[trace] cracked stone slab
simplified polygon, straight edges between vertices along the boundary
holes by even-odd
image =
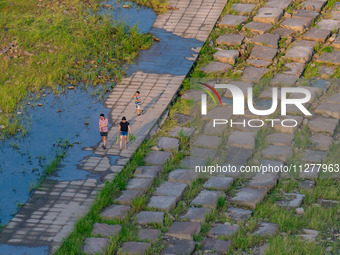
[[[119,197],[114,200],[114,202],[118,202],[119,204],[126,205],[130,205],[134,199],[142,195],[145,192],[142,190],[124,190]]]
[[[110,242],[110,239],[106,238],[105,238],[89,237],[91,238],[86,238],[84,244],[83,248],[83,252],[86,254],[104,254],[106,249]]]
[[[243,188],[237,192],[236,196],[231,199],[232,202],[240,206],[242,206],[247,207],[251,209],[255,209],[257,204],[263,201],[264,198],[267,192],[267,191],[263,189]]]
[[[327,152],[323,151],[306,150],[303,152],[303,156],[302,161],[306,162],[317,163],[321,163],[326,156],[327,156]]]
[[[175,138],[165,137],[161,137],[158,139],[157,146],[157,147],[166,151],[176,150],[176,152],[179,148],[179,140]]]
[[[317,26],[322,29],[326,29],[330,31],[338,31],[340,23],[340,21],[338,20],[323,19],[318,22]]]
[[[269,23],[269,24],[273,23],[276,23],[281,17],[283,13],[283,9],[279,8],[269,8],[263,7],[259,9],[257,15],[252,19],[256,22]]]
[[[310,137],[310,140],[314,145],[316,149],[324,151],[328,151],[333,142],[333,138],[330,136],[325,135],[321,134],[317,134]]]
[[[215,208],[219,197],[225,197],[225,195],[223,192],[219,191],[214,191],[202,190],[191,203],[195,206],[200,206],[210,208]]]
[[[274,57],[275,57],[277,53],[277,49],[270,47],[263,46],[259,45],[256,45],[252,50],[250,56],[250,58],[255,58],[270,61],[272,61]]]
[[[222,50],[218,51],[213,55],[214,59],[223,63],[225,63],[233,65],[236,63],[236,60],[239,55],[239,51],[235,50]]]
[[[219,45],[223,45],[232,46],[241,45],[245,37],[243,36],[245,35],[237,34],[226,34],[219,36],[216,40],[216,44]]]
[[[147,191],[147,190],[153,182],[153,179],[147,178],[134,178],[130,179],[126,187],[127,190],[140,190]]]
[[[260,81],[263,76],[269,69],[265,68],[260,68],[249,66],[248,66],[243,70],[242,79],[242,80],[254,82],[256,82]]]
[[[251,13],[255,7],[255,5],[253,4],[247,4],[239,3],[235,3],[232,7],[233,10],[238,12],[238,14],[243,15]]]
[[[206,251],[212,251],[218,254],[226,254],[229,250],[231,245],[231,241],[227,241],[218,239],[206,238],[203,242],[203,249]]]
[[[302,3],[302,7],[303,9],[315,11],[320,12],[324,6],[326,2],[324,1],[305,1],[303,2]]]
[[[184,184],[191,185],[193,181],[194,181],[198,178],[199,174],[199,173],[189,169],[175,169],[169,173],[168,180],[168,181],[173,182],[186,183]]]
[[[177,199],[180,199],[188,185],[183,183],[174,182],[170,182],[166,181],[167,182],[163,182],[159,187],[157,187],[154,193],[154,195],[159,196],[164,196],[177,197]]]
[[[120,255],[144,255],[148,248],[149,249],[151,245],[150,243],[138,242],[125,242],[122,247],[118,250],[117,254]]]
[[[283,200],[277,202],[278,205],[281,206],[286,207],[290,209],[294,209],[300,207],[305,196],[304,194],[292,193],[285,193],[284,196]]]
[[[253,40],[254,44],[266,46],[276,48],[278,47],[278,43],[280,39],[280,35],[278,34],[267,33],[259,35],[258,35],[253,38]]]
[[[222,177],[212,176],[204,183],[203,188],[208,189],[225,191],[229,189],[230,185],[233,183],[234,179],[230,177]]]
[[[251,149],[247,149],[236,147],[231,147],[230,146],[229,151],[226,157],[226,162],[229,163],[239,165],[245,165],[248,160],[249,159],[250,159],[253,153],[253,150]]]
[[[93,228],[91,234],[94,235],[99,235],[103,237],[109,237],[117,235],[119,235],[120,232],[122,228],[120,225],[110,225],[102,223],[95,223],[93,226]]]
[[[176,254],[190,255],[192,254],[195,248],[195,242],[191,240],[178,240],[174,239],[168,241],[168,246],[162,251],[162,255],[178,255]]]
[[[326,29],[310,28],[306,33],[302,35],[302,38],[306,40],[311,40],[323,43],[328,39],[331,33],[332,32]]]
[[[277,184],[278,176],[276,173],[256,173],[254,177],[253,176],[249,182],[248,182],[247,186],[252,188],[265,189],[269,190],[271,189]]]
[[[208,65],[200,68],[200,71],[206,73],[222,73],[226,72],[233,67],[232,66],[232,65],[224,63],[216,62],[210,62]]]
[[[245,132],[236,131],[232,132],[228,139],[228,141],[227,145],[233,147],[237,147],[247,149],[254,149],[255,147],[256,132]]]
[[[252,211],[247,209],[239,208],[229,207],[226,213],[226,214],[228,217],[235,221],[242,220],[246,220],[251,217],[252,213]]]
[[[222,236],[228,238],[232,236],[234,234],[239,230],[239,226],[236,224],[232,225],[220,224],[216,224],[216,225],[212,227],[210,231],[208,232],[208,236],[212,237],[217,238],[220,236]]]
[[[164,165],[170,156],[171,154],[170,152],[158,151],[153,151],[144,159],[146,164],[153,165]]]
[[[168,228],[168,232],[165,234],[168,236],[182,240],[193,240],[193,236],[199,233],[201,228],[199,222],[175,222]]]
[[[340,104],[334,103],[324,102],[315,109],[315,113],[318,114],[326,116],[328,116],[332,117],[336,119],[340,119]]]
[[[161,172],[162,168],[161,166],[139,166],[141,167],[137,167],[134,173],[134,176],[138,178],[147,178],[152,179],[156,178],[159,174]]]
[[[169,212],[171,208],[172,208],[176,205],[177,199],[177,197],[163,196],[152,196],[148,205],[148,207],[157,209],[162,211]]]
[[[164,212],[146,211],[140,211],[136,216],[136,223],[141,225],[154,224],[159,224],[163,225],[164,216]]]
[[[245,26],[245,28],[249,29],[251,32],[255,32],[261,34],[268,32],[272,27],[272,25],[267,23],[264,23],[254,21],[247,23]]]
[[[201,222],[201,223],[205,222],[206,218],[206,214],[207,215],[211,213],[211,208],[195,207],[190,207],[186,213],[186,214],[180,217],[180,220],[186,221],[197,222]]]
[[[308,123],[308,125],[312,132],[323,133],[330,134],[332,137],[334,133],[337,126],[339,122],[339,120],[327,118],[319,116],[314,118]]]
[[[128,214],[131,208],[130,206],[126,205],[111,205],[103,210],[100,214],[103,218],[108,219],[124,219]]]
[[[317,62],[338,65],[340,64],[340,52],[338,51],[334,51],[336,52],[328,53],[323,53],[317,60]]]
[[[154,242],[157,241],[159,236],[160,236],[161,232],[160,230],[156,229],[140,229],[137,236],[139,240],[144,241],[150,242]]]
[[[284,133],[275,133],[267,136],[267,142],[270,144],[280,146],[290,146],[292,145],[292,141],[294,137],[294,134]]]
[[[179,137],[181,133],[182,134],[185,136],[192,136],[195,131],[195,129],[194,128],[184,127],[176,127],[172,129],[169,133],[169,135],[175,137]]]
[[[281,27],[295,31],[302,32],[306,29],[311,25],[312,19],[308,18],[289,18],[281,23]]]
[[[263,236],[267,236],[271,237],[276,235],[278,231],[279,227],[278,224],[263,222],[261,222],[257,229],[254,233],[254,235]]]
[[[217,136],[201,135],[200,134],[194,142],[194,145],[197,146],[212,148],[217,148],[221,142],[221,138]]]
[[[283,74],[289,75],[293,75],[299,77],[300,77],[304,69],[304,63],[293,62],[291,63],[284,63],[283,66],[286,69],[283,72]]]
[[[263,150],[262,149],[262,153],[263,157],[267,159],[278,160],[285,162],[293,155],[293,152],[292,147],[288,146],[281,146],[269,145],[268,147]]]
[[[247,17],[239,15],[228,15],[228,14],[224,16],[221,21],[218,25],[218,26],[222,28],[227,27],[235,27],[235,28],[240,24],[241,24],[247,20]]]

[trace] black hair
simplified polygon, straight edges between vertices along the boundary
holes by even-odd
[[[122,116],[122,120],[126,120],[126,119],[125,115],[123,118]]]
[[[101,112],[100,116],[104,117],[104,114],[102,113]]]
[[[139,94],[140,94],[140,91],[135,92]]]

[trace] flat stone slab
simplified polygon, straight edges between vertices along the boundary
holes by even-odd
[[[298,9],[300,10],[295,10],[293,13],[293,18],[309,18],[314,20],[319,14],[320,16],[320,13],[316,11],[310,10]]]
[[[235,3],[232,7],[233,10],[238,12],[238,14],[242,15],[246,14],[250,14],[253,10],[255,6],[254,4],[247,4],[239,3]]]
[[[83,252],[86,254],[105,254],[105,251],[110,242],[110,239],[106,238],[105,238],[89,237],[91,238],[86,238],[84,244],[83,248]]]
[[[166,151],[176,150],[176,152],[179,148],[179,140],[175,138],[165,137],[161,137],[158,139],[157,146],[157,147]]]
[[[208,119],[223,118],[227,118],[225,119],[231,118],[233,114],[232,113],[232,108],[230,107],[215,107],[215,108],[208,112],[207,115],[204,116],[203,119]]]
[[[315,242],[315,240],[317,236],[319,233],[318,231],[309,229],[303,229],[303,234],[298,235],[298,237],[302,238],[303,240],[308,241]]]
[[[230,186],[233,182],[233,178],[229,177],[222,177],[212,176],[204,183],[203,188],[208,189],[219,190],[224,191],[228,190]]]
[[[154,193],[154,195],[159,196],[164,196],[177,197],[177,199],[180,199],[188,185],[183,183],[175,182],[171,182],[165,181],[167,182],[164,182],[158,187]]]
[[[179,240],[173,239],[175,240],[170,240],[169,239],[167,248],[166,248],[162,251],[162,255],[178,255],[176,254],[190,255],[194,252],[195,246],[195,242],[190,240]]]
[[[191,156],[186,156],[180,163],[180,167],[182,168],[195,169],[196,166],[204,166],[206,164],[207,160],[206,158],[195,157]]]
[[[169,173],[168,180],[168,181],[173,182],[186,183],[184,184],[191,185],[193,181],[197,179],[199,175],[199,173],[189,169],[175,169]]]
[[[308,125],[312,132],[317,132],[329,134],[332,136],[334,134],[337,124],[338,126],[339,120],[318,116],[318,117],[313,118],[308,124]]]
[[[319,12],[321,11],[326,2],[324,1],[305,1],[303,2],[302,3],[302,8],[307,10],[311,10]]]
[[[130,206],[126,205],[111,205],[103,210],[100,214],[101,216],[102,217],[106,219],[124,219],[128,214],[131,208]]]
[[[278,8],[285,9],[291,4],[292,0],[270,0],[266,2],[265,7]]]
[[[227,145],[233,147],[238,147],[246,149],[254,149],[255,147],[256,132],[245,132],[236,131],[232,132],[228,139],[228,141]]]
[[[229,207],[226,213],[226,214],[229,218],[235,221],[244,220],[242,221],[246,220],[251,217],[252,213],[252,211],[247,209],[239,208]]]
[[[303,120],[303,117],[299,116],[288,115],[284,116],[281,116],[280,119],[281,121],[286,120],[286,125],[292,125],[295,123],[292,121],[287,121],[291,119],[296,120],[297,124],[295,127],[283,127],[280,123],[276,122],[274,125],[274,129],[279,132],[285,133],[289,133],[293,134],[299,127],[301,124]]]
[[[294,62],[290,63],[284,63],[283,66],[286,69],[281,73],[288,75],[293,75],[299,77],[300,77],[304,69],[305,64],[303,63]]]
[[[204,159],[204,158],[207,159],[209,158],[212,159],[214,158],[217,152],[216,150],[212,149],[205,148],[201,148],[193,147],[195,148],[191,148],[190,152],[193,157],[198,157]]]
[[[271,65],[273,63],[270,61],[258,59],[247,59],[247,63],[248,63],[253,66],[256,67],[261,67],[259,68],[263,67],[265,68]]]
[[[114,200],[114,202],[118,202],[119,204],[126,205],[130,205],[134,199],[142,195],[145,192],[142,190],[124,190],[119,197]]]
[[[206,238],[203,242],[203,248],[206,252],[207,250],[213,252],[214,252],[218,254],[227,254],[229,250],[231,245],[231,241],[220,240],[218,239]]]
[[[138,213],[136,217],[136,223],[141,225],[154,224],[159,224],[163,225],[164,216],[164,212],[146,211],[142,211]]]
[[[302,160],[305,162],[317,163],[321,163],[326,156],[327,156],[327,152],[323,151],[305,150],[303,154],[303,156]]]
[[[127,190],[141,190],[146,191],[153,182],[153,179],[147,178],[133,178],[131,179],[130,179],[126,187]]]
[[[291,147],[287,146],[279,146],[271,145],[269,146],[263,150],[262,149],[262,153],[263,157],[267,159],[278,160],[285,162],[287,162],[288,158],[292,156],[293,155],[293,151]]]
[[[308,18],[289,18],[281,23],[281,27],[295,31],[302,32],[306,29],[311,25],[312,19]]]
[[[310,28],[306,33],[302,35],[302,38],[306,40],[311,40],[323,43],[328,39],[331,33],[332,32],[326,29]]]
[[[182,125],[186,124],[187,123],[192,120],[192,116],[181,113],[176,112],[173,117],[174,120],[177,121],[177,124]]]
[[[224,16],[221,21],[218,25],[218,26],[223,28],[224,27],[236,27],[240,24],[241,24],[246,21],[248,17],[243,16],[239,15],[228,15],[228,14]]]
[[[278,231],[279,227],[278,224],[263,222],[261,222],[257,229],[254,233],[254,235],[262,236],[266,236],[271,237],[276,235]]]
[[[249,29],[251,32],[255,32],[261,34],[268,32],[272,27],[272,25],[267,23],[264,23],[254,21],[247,23],[245,26],[245,28]]]
[[[245,37],[243,36],[245,35],[237,34],[225,34],[220,36],[216,39],[216,43],[217,45],[221,45],[232,46],[241,45]]]
[[[331,200],[321,199],[316,200],[318,201],[318,204],[319,202],[321,206],[326,207],[336,207],[339,203],[339,201]]]
[[[291,36],[294,32],[294,31],[289,29],[283,28],[279,27],[281,28],[278,28],[272,31],[272,34],[276,34],[281,36],[282,37],[287,37]]]
[[[280,39],[280,35],[278,34],[264,33],[266,34],[261,34],[254,37],[253,40],[254,44],[266,46],[276,48],[278,47],[278,43]]]
[[[267,142],[270,144],[280,146],[291,146],[293,138],[294,138],[294,134],[282,133],[275,133],[267,136]]]
[[[292,193],[285,193],[284,196],[283,200],[277,202],[277,205],[289,208],[290,209],[294,209],[300,207],[305,196],[304,194]]]
[[[158,151],[153,151],[144,159],[146,164],[153,165],[164,165],[170,156],[171,154],[170,152]]]
[[[122,247],[118,250],[117,254],[120,255],[144,255],[148,248],[149,249],[151,245],[150,243],[138,242],[125,242]]]
[[[325,102],[316,108],[315,113],[318,114],[326,116],[329,116],[338,119],[340,119],[340,104],[336,103]]]
[[[148,205],[148,207],[157,209],[162,211],[169,212],[171,208],[175,206],[177,201],[177,197],[163,196],[152,196]]]
[[[317,134],[310,137],[310,141],[312,142],[316,149],[324,151],[328,151],[333,142],[333,138],[330,136],[325,135],[321,134]]]
[[[278,86],[291,87],[295,85],[298,80],[298,77],[294,75],[283,74],[279,73],[280,74],[275,74],[270,82],[271,85],[274,86]]]
[[[209,121],[203,126],[202,130],[203,134],[214,135],[215,135],[219,136],[223,134],[226,129],[227,128],[223,125],[215,125],[217,126],[213,127],[213,121]]]
[[[260,81],[263,76],[269,69],[265,68],[258,68],[250,66],[248,66],[243,70],[242,79],[242,80],[254,82],[256,82]]]
[[[248,94],[248,88],[252,88],[254,85],[253,83],[244,81],[227,81],[228,84],[234,85],[241,89],[245,96],[246,95]],[[231,94],[230,90],[226,89],[224,95],[225,97],[230,98],[232,99],[233,97],[232,92]]]
[[[193,237],[194,235],[199,233],[201,228],[199,222],[174,222],[172,226],[170,226],[166,235],[169,236],[182,240],[193,240]]]
[[[239,56],[239,52],[236,50],[220,50],[222,51],[218,51],[213,55],[214,59],[215,59],[220,62],[229,64],[234,65],[238,56]]]
[[[225,195],[223,192],[219,191],[214,191],[202,190],[191,203],[195,206],[200,206],[210,208],[215,208],[219,197],[225,197]]]
[[[338,20],[323,19],[319,21],[317,25],[319,28],[324,29],[331,31],[338,31],[340,23],[340,21]]]
[[[245,165],[248,160],[249,159],[250,159],[253,153],[253,150],[251,149],[247,149],[236,147],[231,147],[230,146],[229,151],[226,157],[226,162],[229,163],[239,165]]]
[[[253,58],[261,59],[263,60],[272,61],[274,57],[275,57],[277,53],[277,49],[270,47],[263,46],[259,45],[257,45],[252,49],[250,57]]]
[[[215,226],[211,228],[212,229],[208,232],[208,236],[214,237],[217,238],[220,236],[222,236],[228,238],[230,237],[238,231],[239,227],[237,224],[233,225],[220,224],[216,224]]]
[[[197,222],[201,222],[201,223],[205,222],[206,218],[206,214],[207,215],[211,213],[211,209],[210,208],[196,207],[190,207],[186,213],[186,214],[180,217],[180,220],[186,221]]]
[[[259,161],[261,165],[262,164],[264,166],[272,166],[277,167],[275,166],[280,167],[284,165],[285,164],[281,161],[269,160],[264,159],[260,159]]]
[[[273,23],[276,23],[281,17],[283,13],[283,9],[279,8],[269,8],[263,7],[259,9],[257,15],[252,19],[256,22],[269,23],[269,24]]]
[[[138,239],[142,241],[146,241],[153,242],[157,241],[159,236],[160,236],[161,232],[160,230],[156,229],[140,229],[137,236],[138,236]]]
[[[325,100],[330,103],[335,103],[340,104],[340,93],[336,93],[338,94],[335,94]]]
[[[287,52],[285,56],[284,57],[296,62],[304,63],[309,62],[313,54],[314,49],[310,47],[303,46],[293,45]]]
[[[340,52],[338,51],[334,51],[336,52],[328,53],[323,53],[317,60],[317,62],[326,63],[337,65],[339,65],[340,63]]]
[[[309,168],[305,169],[301,172],[299,174],[299,178],[305,179],[309,180],[313,180],[317,178],[318,178],[319,174],[320,174],[317,167],[310,166]],[[305,183],[301,184],[302,183],[301,181],[300,186],[304,188],[311,189],[310,186]],[[315,183],[312,188],[312,190],[315,186]],[[303,180],[305,181],[307,180]]]
[[[201,136],[198,136],[194,143],[195,146],[199,146],[213,148],[217,148],[221,142],[221,138],[217,136],[199,135]]]
[[[134,176],[138,178],[146,178],[153,179],[157,177],[161,171],[162,170],[162,166],[139,166],[141,167],[137,167],[134,173]]]
[[[271,189],[277,184],[278,176],[276,173],[256,173],[254,177],[253,176],[249,182],[248,182],[247,186],[253,188],[265,189],[269,190]]]
[[[94,235],[99,235],[103,237],[111,237],[119,234],[122,228],[120,225],[110,225],[102,223],[95,223],[93,226],[93,228],[91,234]]]
[[[338,49],[340,49],[340,37],[337,37],[333,43],[332,42],[332,46]]]
[[[181,134],[185,136],[192,136],[195,131],[195,129],[194,128],[184,127],[176,127],[172,129],[169,133],[169,135],[175,137],[179,137]]]
[[[233,203],[238,204],[236,205],[247,207],[251,209],[255,209],[257,204],[263,201],[264,198],[267,192],[265,189],[258,189],[248,188],[244,188],[240,190],[239,190],[235,197],[234,197],[231,199]]]
[[[233,67],[232,66],[232,65],[224,63],[218,62],[210,62],[208,65],[200,68],[200,71],[206,73],[222,73],[226,72]]]

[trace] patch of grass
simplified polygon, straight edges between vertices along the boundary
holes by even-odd
[[[297,147],[302,149],[306,149],[311,145],[310,136],[310,131],[307,125],[303,126],[302,130],[298,130],[295,134],[294,139],[293,139]]]
[[[130,0],[134,2],[135,2],[139,5],[141,5],[152,8],[155,12],[160,13],[164,13],[170,8],[169,4],[167,0]]]

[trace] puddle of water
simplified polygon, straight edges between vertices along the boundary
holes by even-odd
[[[139,55],[129,67],[127,71],[128,76],[137,71],[142,71],[147,73],[181,75],[186,75],[192,66],[193,61],[185,59],[185,57],[192,57],[192,54],[198,54],[191,50],[193,48],[202,46],[202,42],[195,39],[188,39],[177,36],[160,28],[152,28],[150,32],[161,41],[154,43],[150,49],[141,51]]]
[[[0,255],[44,255],[49,253],[49,249],[47,246],[39,247],[33,247],[15,246],[1,244],[0,247]]]

